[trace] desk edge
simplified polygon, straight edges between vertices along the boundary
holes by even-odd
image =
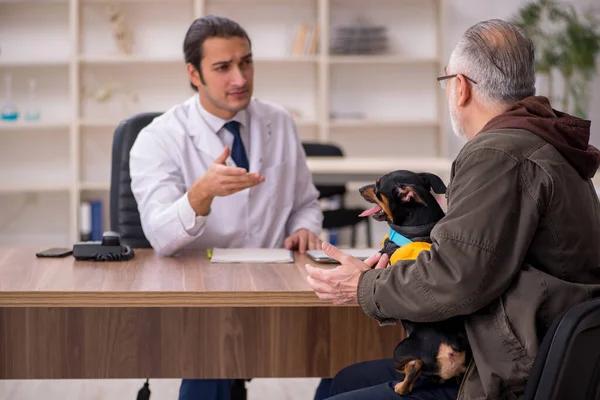
[[[114,291],[95,292],[77,291],[38,291],[34,292],[4,291],[0,293],[0,307],[323,307],[332,306],[330,302],[321,301],[314,292],[266,291],[210,291],[200,292]]]

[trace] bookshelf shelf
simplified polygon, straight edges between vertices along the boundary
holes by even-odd
[[[25,58],[21,59],[0,59],[0,67],[31,67],[35,68],[50,67],[58,66],[67,68],[69,66],[70,60],[66,59],[28,59]]]
[[[80,190],[85,191],[106,191],[110,190],[110,183],[109,181],[101,182],[102,181],[94,182],[91,181],[87,182],[81,182],[80,186]]]
[[[0,132],[15,132],[13,131],[22,132],[43,131],[56,130],[65,130],[70,129],[71,125],[69,122],[56,121],[54,122],[29,122],[17,121],[15,122],[0,122]]]
[[[115,55],[93,56],[80,56],[78,59],[80,63],[92,65],[117,65],[121,64],[123,65],[138,64],[175,64],[181,67],[182,61],[182,56],[160,56],[138,55]]]
[[[347,120],[332,120],[329,124],[330,128],[437,128],[439,125],[438,121],[414,120],[413,121],[407,120],[353,120],[349,119]]]
[[[163,0],[121,0],[118,2],[123,3],[157,3],[161,3],[165,1]],[[110,3],[113,1],[111,0],[79,0],[84,4],[105,4]],[[184,3],[191,4],[193,0],[169,0],[169,3]]]
[[[87,119],[79,121],[80,128],[91,128],[106,129],[110,129],[114,130],[121,121],[118,119],[110,119],[106,120],[98,119]]]
[[[29,100],[28,81],[37,80],[36,100],[41,110],[41,120],[33,122],[0,123],[0,221],[7,218],[23,196],[30,198],[23,216],[10,224],[12,235],[0,225],[0,243],[47,243],[52,237],[65,246],[79,239],[80,204],[85,201],[102,201],[103,221],[108,224],[111,149],[114,130],[121,120],[139,112],[161,112],[191,97],[181,46],[189,23],[199,16],[210,14],[224,15],[238,21],[250,34],[255,63],[254,96],[286,107],[294,117],[302,140],[334,142],[342,146],[347,154],[367,168],[378,165],[372,160],[403,158],[402,166],[438,171],[447,167],[442,115],[443,94],[435,79],[443,70],[441,46],[443,14],[443,0],[284,0],[124,0],[116,2],[133,33],[132,54],[121,55],[113,38],[113,30],[106,8],[115,2],[108,0],[0,0],[0,86],[6,73],[12,74],[14,99],[23,114]],[[337,54],[333,50],[341,28],[354,24],[359,17],[385,27],[389,40],[388,52],[373,55]],[[28,215],[36,216],[38,226],[32,227]],[[55,215],[44,217],[46,209],[56,210]]]
[[[70,0],[1,0],[1,3],[10,5],[11,4],[15,4],[36,5],[41,3],[46,4],[68,4]]]
[[[0,194],[21,193],[28,193],[32,192],[36,193],[51,192],[69,192],[71,189],[71,183],[68,181],[42,181],[38,182],[30,181],[32,182],[12,181],[0,181]]]
[[[281,63],[285,64],[290,63],[315,63],[319,61],[319,56],[270,56],[272,57],[266,56],[261,57],[254,57],[254,63]]]
[[[329,57],[329,63],[333,65],[338,64],[418,64],[436,64],[439,62],[437,58],[423,57],[393,56],[395,55],[387,56],[368,56],[333,56]]]

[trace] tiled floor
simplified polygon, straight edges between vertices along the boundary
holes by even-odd
[[[0,381],[0,400],[121,400],[136,400],[137,393],[145,380],[128,380],[18,380]],[[289,379],[254,379],[248,383],[248,400],[312,400],[320,379],[306,378]],[[150,400],[177,400],[180,380],[172,379],[152,379],[150,382],[151,396]]]

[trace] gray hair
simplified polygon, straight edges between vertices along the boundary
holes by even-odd
[[[450,61],[454,73],[463,74],[477,82],[473,87],[474,92],[479,95],[482,101],[488,105],[503,105],[510,104],[536,94],[535,84],[536,80],[534,62],[534,44],[525,31],[513,24],[497,19],[482,21],[471,27],[464,33],[452,54]]]

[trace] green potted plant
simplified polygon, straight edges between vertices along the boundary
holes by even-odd
[[[524,29],[530,36],[534,42],[536,49],[536,72],[547,76],[547,96],[552,100],[560,100],[563,111],[585,118],[589,109],[590,95],[589,85],[596,72],[596,59],[600,51],[600,22],[597,16],[590,9],[581,16],[572,5],[565,5],[559,4],[554,0],[537,0],[521,7],[513,18],[513,22]],[[563,81],[563,87],[562,94],[559,99],[554,98],[553,71],[558,71]]]

